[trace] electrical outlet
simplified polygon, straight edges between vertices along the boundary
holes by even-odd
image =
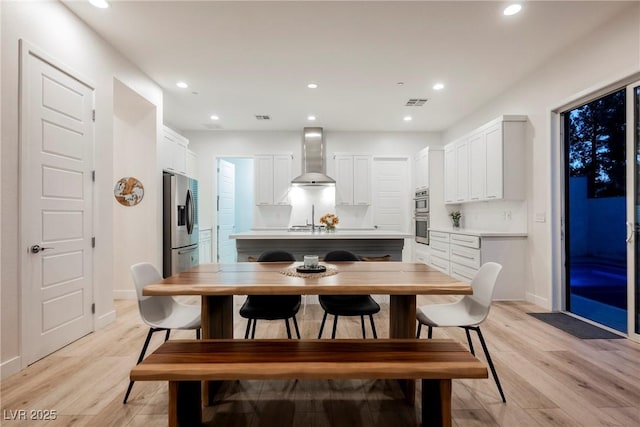
[[[543,223],[546,222],[546,213],[544,212],[536,212],[535,215],[535,222]]]
[[[505,220],[510,221],[512,220],[512,213],[509,209],[508,211],[505,211]]]

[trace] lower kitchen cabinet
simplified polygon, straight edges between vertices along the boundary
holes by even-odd
[[[527,240],[525,235],[498,235],[494,234],[486,236],[459,232],[430,231],[430,254],[428,264],[459,280],[470,283],[481,265],[487,262],[497,262],[503,266],[494,293],[494,300],[525,300],[525,294],[527,278],[525,273]]]

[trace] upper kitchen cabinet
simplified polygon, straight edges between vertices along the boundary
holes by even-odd
[[[426,147],[418,152],[415,161],[415,186],[417,189],[428,188],[429,186],[429,147]]]
[[[186,175],[191,178],[198,179],[197,172],[197,154],[191,150],[187,150],[186,157]]]
[[[500,117],[475,130],[465,137],[466,147],[462,148],[459,140],[450,144],[445,148],[445,177],[456,180],[454,186],[457,191],[451,191],[446,194],[445,203],[452,203],[495,200],[523,200],[525,191],[524,154],[526,116],[510,116]],[[466,161],[460,161],[459,155],[466,156]],[[452,153],[451,157],[447,162],[447,153]],[[466,185],[460,182],[466,178]],[[452,185],[446,181],[444,185]]]
[[[467,138],[463,138],[445,146],[444,157],[445,166],[444,171],[445,181],[444,185],[445,199],[445,203],[461,203],[469,200],[469,146]]]
[[[370,156],[362,155],[356,155],[334,154],[335,166],[336,194],[336,206],[354,205],[367,206],[371,204],[371,190],[370,186],[371,180],[371,160]]]
[[[166,126],[163,126],[163,135],[160,143],[158,156],[162,169],[187,175],[187,147],[189,143],[187,139]]]
[[[289,205],[289,190],[292,177],[292,154],[278,154],[276,155],[260,155],[254,156],[255,180],[255,199],[256,205]]]

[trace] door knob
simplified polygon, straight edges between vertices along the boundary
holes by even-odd
[[[37,244],[35,245],[33,245],[30,249],[33,254],[38,253],[45,250],[52,249],[56,249],[52,247],[43,247]]]

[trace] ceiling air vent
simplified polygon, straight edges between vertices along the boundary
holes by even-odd
[[[259,120],[271,120],[271,117],[268,115],[255,115],[256,119]]]
[[[426,98],[411,98],[406,102],[405,106],[409,106],[418,107],[422,106],[429,100]]]

